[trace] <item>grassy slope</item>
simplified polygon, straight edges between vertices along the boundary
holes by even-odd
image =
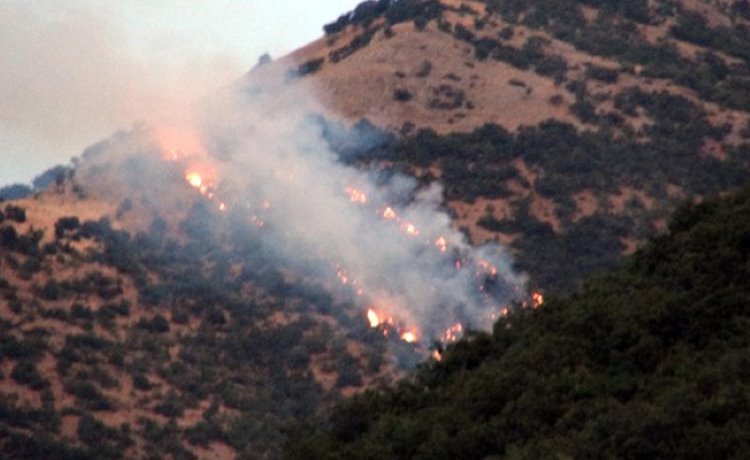
[[[381,16],[368,23],[364,13],[351,19],[350,25],[282,60],[249,73],[247,84],[260,90],[270,74],[281,75],[294,66],[322,59],[314,71],[281,87],[317,96],[315,111],[333,107],[334,117],[353,122],[365,118],[380,128],[404,134],[399,139],[360,158],[367,165],[395,167],[428,181],[438,180],[446,186],[446,204],[475,243],[498,240],[512,247],[522,270],[529,272],[538,289],[561,293],[592,273],[613,267],[654,233],[663,231],[669,216],[680,203],[731,190],[744,184],[750,168],[748,147],[750,98],[747,24],[735,2],[634,2],[626,4],[604,0],[527,1],[492,1],[442,2],[439,16],[417,25],[434,2],[402,1],[400,5],[413,5],[411,20],[396,19],[389,27]],[[341,60],[334,55],[362,36],[371,40]],[[482,128],[487,122],[503,127],[495,131]]]
[[[48,193],[0,208],[0,457],[45,457],[50,450],[62,457],[135,458],[172,454],[180,458],[234,458],[237,454],[277,457],[288,425],[297,418],[313,416],[341,394],[352,394],[363,387],[389,381],[393,370],[383,337],[368,330],[365,321],[319,287],[300,280],[288,280],[265,259],[250,228],[228,235],[227,218],[199,204],[192,207],[189,189],[178,195],[190,200],[159,221],[146,234],[121,230],[140,228],[154,209],[134,198],[132,208],[116,213],[117,206],[77,196],[68,190]],[[76,215],[82,217],[65,229],[56,225],[63,218]],[[13,206],[26,210],[22,220],[17,218]]]

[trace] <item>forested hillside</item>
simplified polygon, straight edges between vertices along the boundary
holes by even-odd
[[[750,1],[741,0],[378,0],[365,2],[323,27],[324,37],[278,60],[265,57],[231,88],[195,109],[206,126],[138,126],[92,146],[71,164],[44,172],[30,185],[0,187],[0,458],[412,459],[750,458],[750,181]],[[458,272],[471,281],[471,297],[499,318],[491,333],[473,333],[450,345],[471,317],[467,304],[429,295],[454,290],[448,280]],[[410,320],[452,320],[441,341],[399,322],[399,306]],[[371,299],[354,270],[370,262],[379,268],[369,279],[383,298]],[[533,292],[545,294],[541,309],[521,308]],[[481,244],[494,242],[499,264],[488,263]],[[393,385],[432,353],[440,358]],[[492,296],[505,291],[520,298],[515,306]],[[373,263],[381,254],[393,255],[398,264]],[[404,298],[404,285],[426,296]],[[359,258],[342,262],[343,247]],[[339,235],[368,235],[342,243]]]
[[[750,456],[750,279],[750,188],[730,197],[682,208],[671,221],[669,234],[656,239],[629,259],[623,268],[588,282],[583,289],[569,296],[549,299],[541,309],[513,314],[497,322],[492,334],[475,334],[447,348],[441,362],[428,363],[414,376],[389,389],[362,394],[337,407],[325,428],[290,445],[288,457],[302,459],[354,459],[605,458],[738,459]]]

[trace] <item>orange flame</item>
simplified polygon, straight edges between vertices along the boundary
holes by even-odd
[[[352,187],[347,187],[346,192],[349,196],[351,202],[361,204],[367,204],[368,198],[366,194],[362,191]]]
[[[374,310],[370,309],[368,309],[367,313],[367,317],[371,328],[377,328],[381,323],[381,321],[378,315]]]
[[[213,179],[208,179],[211,177],[215,177],[215,172],[212,167],[204,163],[191,166],[187,171],[185,175],[185,180],[190,186],[198,191],[209,200],[214,200],[220,212],[227,212],[228,208],[227,204],[219,199],[216,195],[213,184]]]
[[[393,220],[397,218],[397,214],[395,212],[391,207],[387,207],[383,213],[384,218],[389,220]]]
[[[194,188],[199,189],[203,186],[203,179],[199,173],[195,172],[191,172],[186,175],[186,179],[189,184]]]
[[[197,162],[189,166],[186,171],[184,177],[190,186],[196,189],[203,195],[210,199],[215,198],[214,189],[216,174],[215,168],[210,164],[206,162]]]
[[[441,252],[446,252],[447,248],[447,241],[445,237],[441,236],[436,240],[435,244]]]
[[[417,335],[415,331],[406,331],[401,334],[401,339],[406,342],[409,343],[415,343],[417,340]]]
[[[347,274],[344,270],[340,269],[338,270],[337,271],[337,276],[342,283],[342,284],[347,285],[349,282],[349,278]]]
[[[206,153],[200,141],[192,131],[186,128],[181,128],[174,126],[161,126],[155,131],[156,139],[163,151],[166,159],[172,161],[177,161],[181,158]]]
[[[537,308],[541,307],[544,303],[544,295],[538,292],[533,292],[532,295],[532,308],[536,309]]]
[[[415,343],[419,340],[417,330],[413,328],[405,329],[400,328],[392,317],[384,317],[375,311],[374,307],[372,307],[367,309],[367,319],[370,327],[374,329],[382,325],[387,325],[381,331],[383,335],[387,337],[391,332],[395,332],[404,342],[411,343]]]
[[[460,338],[463,333],[463,328],[462,324],[458,323],[449,328],[445,331],[442,337],[442,342],[455,342]]]
[[[496,267],[488,262],[482,259],[479,263],[482,268],[488,273],[494,276],[498,274],[498,271]]]
[[[410,223],[406,223],[402,226],[404,230],[409,236],[419,236],[420,233],[416,226]]]

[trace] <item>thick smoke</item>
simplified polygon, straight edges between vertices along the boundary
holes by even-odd
[[[285,86],[266,85],[264,90],[250,90],[244,84],[221,93],[198,108],[180,128],[157,126],[151,131],[140,128],[116,136],[89,149],[79,169],[85,183],[105,182],[98,187],[120,197],[122,193],[108,175],[95,173],[119,171],[124,188],[145,193],[157,214],[168,211],[176,185],[187,192],[185,179],[202,192],[204,199],[226,212],[226,224],[242,222],[240,230],[258,234],[267,252],[279,258],[279,267],[292,268],[295,275],[321,284],[335,293],[341,304],[356,305],[364,321],[365,312],[372,307],[382,323],[392,319],[391,327],[414,334],[414,338],[426,344],[444,337],[446,330],[459,323],[471,329],[488,329],[505,306],[524,295],[524,277],[513,272],[509,255],[497,243],[474,248],[454,226],[443,205],[443,193],[439,184],[421,188],[413,178],[376,169],[358,169],[332,150],[327,140],[331,133],[310,114],[311,109],[331,119],[320,102],[307,96],[315,91],[301,82]],[[373,144],[372,130],[351,130],[353,136],[364,132],[363,139],[343,139],[340,131],[336,142],[350,146]]]
[[[228,83],[247,67],[244,53],[220,53],[213,37],[207,33],[185,32],[174,24],[182,24],[187,16],[202,18],[218,11],[224,16],[220,27],[240,29],[240,17],[247,17],[252,13],[227,8],[232,0],[205,2],[147,2],[143,0],[120,2],[89,0],[1,0],[0,5],[0,55],[3,61],[0,77],[0,144],[3,166],[0,170],[0,185],[12,181],[30,180],[39,171],[68,160],[95,138],[142,119],[150,120],[184,110],[184,106]],[[210,19],[195,19],[201,24],[211,24]],[[178,11],[178,15],[168,16],[169,11]],[[164,17],[174,19],[165,24]]]
[[[464,235],[453,227],[449,216],[442,207],[442,188],[436,184],[421,190],[413,179],[398,175],[386,177],[377,170],[362,170],[343,164],[325,141],[319,124],[311,123],[306,107],[313,105],[308,101],[300,101],[300,92],[250,96],[241,89],[231,91],[201,114],[198,130],[216,176],[216,197],[233,210],[247,213],[257,225],[263,225],[263,238],[287,264],[291,263],[322,282],[345,284],[363,310],[371,306],[383,317],[392,317],[400,327],[415,328],[420,340],[438,339],[448,327],[458,322],[475,329],[486,329],[503,306],[520,294],[524,279],[512,272],[508,255],[498,244],[475,248],[468,244]]]

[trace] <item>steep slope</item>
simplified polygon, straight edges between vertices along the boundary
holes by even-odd
[[[446,186],[446,203],[454,212],[457,226],[464,228],[476,243],[497,240],[513,246],[521,267],[542,290],[566,290],[587,275],[616,265],[624,255],[632,253],[650,234],[664,230],[667,217],[682,200],[692,201],[744,185],[749,167],[750,105],[750,36],[746,2],[670,1],[471,1],[383,0],[364,3],[326,28],[326,37],[279,61],[256,67],[243,83],[251,94],[271,91],[318,94],[310,109],[359,130],[364,119],[369,131],[381,129],[381,144],[365,152],[357,151],[352,160],[363,165],[391,167]]]
[[[131,193],[122,203],[113,200],[118,182],[112,174],[97,171],[109,194],[97,188],[91,175],[88,189],[67,178],[45,194],[4,205],[0,211],[0,457],[15,458],[277,458],[291,422],[315,416],[343,394],[349,394],[371,385],[387,383],[400,373],[394,350],[409,359],[417,359],[412,346],[369,329],[365,320],[322,286],[295,276],[266,255],[254,227],[232,222],[184,181],[179,165],[162,164],[156,157],[140,180],[162,180],[160,197]],[[171,167],[178,182],[165,180]],[[93,173],[80,167],[77,176]]]
[[[448,1],[384,0],[365,3],[325,28],[327,36],[284,58],[258,66],[234,88],[248,105],[265,95],[284,111],[291,100],[322,116],[312,118],[340,161],[383,178],[402,171],[418,178],[421,184],[442,183],[444,205],[475,243],[496,240],[509,244],[536,289],[566,291],[591,274],[617,265],[653,233],[663,231],[677,203],[692,202],[745,185],[750,170],[747,2],[559,0]],[[195,170],[182,156],[198,146],[184,133],[165,133],[166,145],[152,145],[132,133],[121,133],[87,151],[82,162],[45,192],[0,208],[0,452],[3,456],[93,458],[278,458],[294,423],[301,419],[317,420],[339,397],[389,382],[424,355],[394,334],[386,315],[373,321],[334,288],[277,261],[259,241],[260,220],[253,220],[209,196],[208,179],[222,187],[209,163]],[[726,234],[684,216],[676,234],[638,256],[629,270],[592,286],[577,299],[556,301],[539,313],[521,313],[497,324],[494,337],[478,336],[447,351],[443,363],[421,372],[419,385],[406,384],[385,396],[366,396],[343,407],[333,435],[315,438],[300,451],[312,455],[373,456],[444,455],[456,457],[505,452],[530,457],[588,447],[618,454],[636,446],[646,458],[673,452],[652,444],[636,421],[649,419],[648,429],[677,441],[702,432],[733,445],[748,428],[731,417],[745,408],[743,358],[729,354],[725,340],[735,340],[737,353],[747,351],[744,337],[729,329],[714,304],[738,307],[728,318],[742,324],[743,280],[698,275],[716,263],[730,277],[745,270],[733,254],[745,252],[740,210],[724,204],[696,208],[736,227]],[[737,299],[713,298],[696,287],[736,284]],[[212,160],[231,170],[232,142],[215,142]],[[511,434],[499,440],[472,423],[492,419]],[[678,433],[667,430],[681,416],[707,422]],[[370,402],[397,407],[393,421],[371,409]],[[397,428],[404,434],[403,444],[380,442]],[[689,414],[677,413],[681,395],[695,402]],[[143,154],[107,157],[109,147]],[[446,239],[429,242],[429,251],[445,251]],[[424,439],[429,433],[455,440],[456,445]],[[652,317],[639,314],[652,295]],[[719,332],[716,341],[703,333],[708,324]],[[413,424],[397,418],[417,408]],[[591,407],[564,409],[578,401],[593,402]],[[603,439],[604,434],[621,428],[623,437]],[[716,352],[718,368],[702,367]],[[674,405],[665,407],[652,402],[658,395]],[[623,427],[605,416],[622,413]],[[696,342],[708,347],[703,355],[691,347]],[[725,246],[698,251],[708,241]],[[515,394],[497,393],[496,381]],[[555,377],[549,388],[540,369]],[[568,356],[586,361],[570,368]],[[672,386],[675,374],[689,384]],[[226,132],[247,127],[226,123]]]
[[[631,7],[616,2],[586,0],[558,2],[473,1],[383,0],[362,3],[357,9],[326,27],[327,36],[272,64],[259,65],[247,76],[248,85],[262,91],[265,76],[286,74],[286,83],[314,88],[325,106],[335,108],[343,118],[356,122],[364,117],[381,127],[398,130],[408,123],[440,133],[469,132],[487,123],[499,124],[512,131],[523,125],[535,125],[551,117],[591,128],[598,124],[592,119],[580,120],[574,103],[589,102],[598,113],[622,115],[624,125],[636,129],[649,122],[649,118],[613,107],[614,97],[625,88],[638,87],[644,92],[663,91],[690,99],[712,115],[714,124],[731,123],[734,141],[748,120],[748,98],[743,83],[748,75],[742,46],[748,38],[747,21],[727,8],[721,10],[712,2],[633,2]]]
[[[442,361],[425,366],[412,378],[391,389],[363,394],[339,406],[324,432],[293,444],[288,458],[324,459],[407,458],[411,459],[500,458],[745,458],[750,454],[748,357],[750,338],[748,331],[750,288],[748,268],[750,236],[750,189],[741,193],[680,210],[670,225],[670,231],[634,255],[622,270],[596,279],[569,297],[549,300],[542,308],[509,316],[496,324],[492,335],[477,334],[447,348]]]

